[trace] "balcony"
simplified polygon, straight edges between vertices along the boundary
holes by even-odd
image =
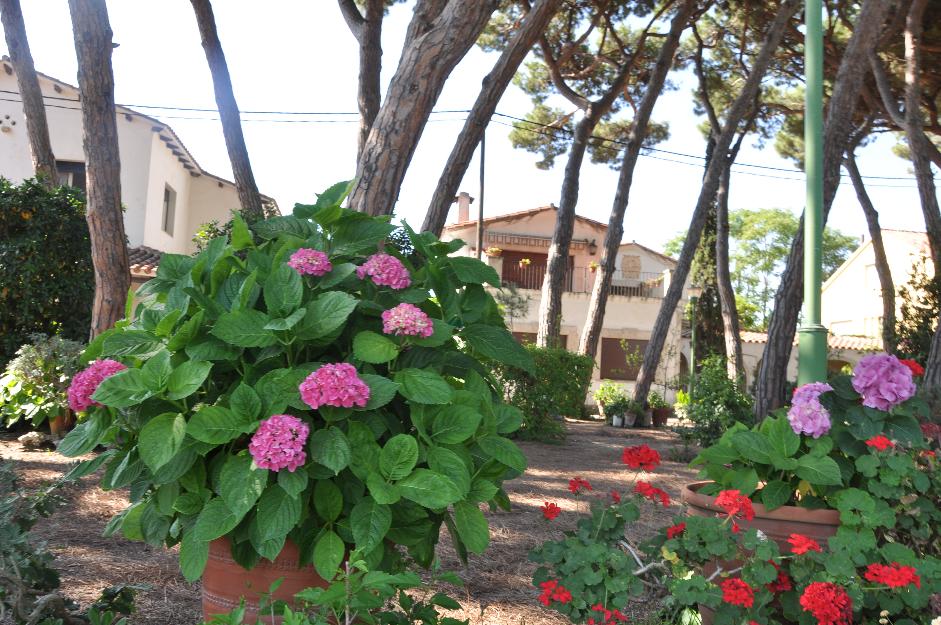
[[[664,297],[664,273],[630,272],[616,271],[612,279],[610,295],[630,297],[659,298]],[[541,290],[547,268],[545,264],[531,264],[527,265],[504,263],[502,274],[502,283],[520,289]],[[566,272],[563,284],[565,292],[576,293],[591,293],[597,272],[585,267],[575,267]]]

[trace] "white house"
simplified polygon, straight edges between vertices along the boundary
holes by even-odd
[[[616,263],[617,269],[608,301],[593,379],[593,387],[602,379],[618,380],[629,390],[633,389],[639,363],[636,359],[645,349],[676,263],[674,259],[631,241],[621,245]],[[556,206],[550,205],[485,218],[483,239],[484,259],[497,270],[504,285],[512,285],[522,306],[508,315],[508,324],[518,340],[532,342],[536,338],[539,302],[556,215]],[[589,301],[607,225],[581,216],[576,217],[562,306],[561,332],[563,345],[571,350],[577,349],[588,313]],[[671,381],[686,370],[686,356],[682,354],[681,316],[686,304],[682,301],[674,315],[656,380],[659,385]],[[472,197],[462,192],[458,197],[457,221],[444,227],[442,240],[461,239],[468,244],[460,253],[476,255],[477,216],[471,216]]]
[[[126,234],[130,248],[144,247],[163,252],[188,253],[196,250],[192,238],[201,224],[214,220],[224,223],[240,205],[234,183],[211,174],[202,169],[171,128],[163,122],[123,106],[117,106],[117,118],[121,167],[121,190]],[[39,82],[45,100],[52,148],[57,160],[60,181],[82,188],[86,185],[82,139],[82,120],[78,88],[40,73]],[[26,127],[15,74],[8,56],[0,59],[0,152],[0,175],[15,182],[34,176]]]
[[[875,265],[875,258],[871,239],[866,239],[829,278],[822,286],[822,321],[832,334],[872,337],[880,337],[883,311],[881,288]],[[882,229],[882,238],[892,278],[896,291],[908,283],[914,266],[922,256],[930,259],[931,255],[926,233],[900,230]],[[929,276],[933,274],[933,263],[929,262],[925,266]],[[896,317],[900,314],[901,298],[896,298]]]

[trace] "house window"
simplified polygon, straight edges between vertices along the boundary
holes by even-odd
[[[62,161],[56,161],[56,165],[59,184],[73,187],[79,189],[84,193],[86,190],[86,183],[85,166],[84,162]]]
[[[602,379],[623,380],[636,380],[645,349],[648,341],[633,339],[602,338],[601,353],[601,375]]]
[[[169,185],[165,185],[163,201],[162,222],[162,228],[164,232],[171,236],[174,234],[175,212],[176,193]]]

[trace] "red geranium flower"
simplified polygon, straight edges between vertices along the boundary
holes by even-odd
[[[900,363],[904,365],[910,369],[914,377],[918,377],[923,375],[925,371],[923,367],[918,363],[914,360],[908,359],[900,360]]]
[[[730,604],[750,608],[754,605],[754,590],[745,582],[739,578],[730,578],[723,581],[720,585],[723,595],[723,601]]]
[[[884,451],[889,448],[894,446],[893,442],[882,434],[871,437],[864,443],[868,446],[876,449],[879,451]]]
[[[852,625],[852,600],[843,588],[832,583],[826,582],[813,582],[804,589],[799,602],[804,611],[810,612],[817,620],[819,625]]]
[[[818,542],[804,535],[794,533],[788,538],[788,541],[791,545],[791,552],[797,555],[801,555],[811,551],[821,552],[822,550]]]
[[[921,423],[920,426],[922,432],[925,437],[931,439],[938,438],[941,433],[941,426],[935,423]]]
[[[613,489],[610,493],[611,498],[613,502],[617,504],[621,503],[621,497],[620,493]]]
[[[561,508],[557,504],[553,502],[544,502],[544,504],[541,508],[544,518],[551,521],[558,517],[561,512]]]
[[[668,539],[672,539],[679,535],[684,534],[686,527],[685,521],[667,528],[667,535]]]
[[[569,481],[569,489],[573,494],[577,494],[583,489],[587,491],[591,491],[592,487],[588,481],[579,477],[575,477]]]
[[[661,504],[665,507],[670,506],[670,499],[668,494],[664,491],[658,488],[654,487],[649,483],[641,481],[638,481],[635,487],[634,492],[652,501],[660,500]]]
[[[782,570],[773,560],[768,562],[775,568],[778,573],[777,579],[766,585],[767,589],[771,592],[775,594],[792,590],[792,582],[786,571]]]
[[[747,497],[742,495],[739,490],[724,490],[719,493],[715,500],[715,504],[727,512],[729,517],[740,516],[750,522],[754,517],[754,511],[751,500]]]
[[[622,462],[632,469],[641,469],[648,472],[654,471],[661,462],[661,458],[659,453],[645,444],[632,447],[624,447],[622,455]]]
[[[564,604],[572,601],[572,596],[568,589],[559,584],[557,580],[548,580],[539,585],[542,591],[538,599],[544,606],[549,606],[552,601],[556,601]]]
[[[904,587],[912,583],[917,589],[921,587],[920,577],[914,567],[908,566],[903,566],[896,562],[894,562],[887,566],[877,563],[869,564],[863,576],[868,580],[894,588]]]

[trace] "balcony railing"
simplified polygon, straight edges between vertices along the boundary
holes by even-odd
[[[610,294],[631,297],[662,298],[664,294],[664,274],[658,273],[616,271],[612,279]],[[547,268],[546,265],[531,264],[527,265],[504,265],[502,279],[503,283],[521,289],[541,290]],[[574,293],[591,293],[597,273],[586,267],[577,267],[567,271],[564,280],[564,291]]]

